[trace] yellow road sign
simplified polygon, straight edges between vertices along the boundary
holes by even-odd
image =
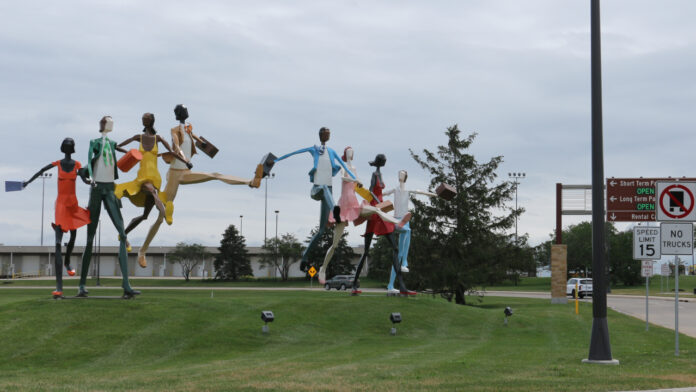
[[[317,271],[313,266],[309,269],[308,273],[309,273],[311,277],[314,277],[316,275]]]

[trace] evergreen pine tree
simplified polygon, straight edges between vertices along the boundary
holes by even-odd
[[[214,263],[214,267],[216,271],[215,279],[236,280],[244,276],[249,276],[253,275],[249,256],[246,249],[245,240],[239,233],[234,225],[230,225],[223,234],[219,249],[220,253],[216,257]]]
[[[430,290],[460,304],[466,304],[466,294],[486,285],[504,279],[510,270],[525,270],[533,261],[531,248],[522,249],[509,232],[522,208],[515,210],[506,206],[514,191],[514,184],[508,181],[494,182],[497,177],[496,171],[502,160],[502,156],[497,156],[484,163],[479,163],[468,150],[475,139],[475,133],[462,140],[457,125],[446,129],[447,145],[438,146],[436,153],[424,149],[421,156],[410,151],[415,161],[431,175],[430,189],[434,190],[442,182],[452,185],[458,193],[451,202],[436,197],[426,200],[413,199],[415,208],[411,224],[412,234],[409,267],[411,271],[407,276],[409,288],[417,286],[420,290]]]

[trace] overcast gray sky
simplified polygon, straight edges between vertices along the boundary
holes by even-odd
[[[75,159],[86,162],[88,141],[98,136],[98,120],[107,113],[115,119],[114,139],[120,141],[140,132],[142,112],[155,113],[157,129],[169,140],[169,129],[176,124],[172,110],[178,102],[188,105],[194,130],[214,143],[222,150],[213,160],[202,154],[193,159],[195,169],[250,177],[257,162],[269,150],[277,155],[317,143],[317,130],[323,125],[333,129],[329,145],[338,151],[353,145],[359,176],[368,182],[371,170],[367,163],[379,152],[388,156],[384,176],[387,186],[395,186],[399,169],[408,169],[410,188],[426,188],[429,179],[407,153],[445,143],[444,129],[457,123],[464,133],[479,132],[472,151],[480,162],[503,154],[499,180],[507,180],[507,172],[522,171],[528,176],[519,187],[519,204],[527,209],[519,222],[519,232],[529,234],[532,245],[546,239],[555,226],[555,183],[590,184],[590,132],[589,1],[268,1],[260,2],[214,1],[65,1],[0,2],[0,105],[4,149],[0,162],[0,180],[25,180],[44,165],[61,158],[60,143],[67,136],[77,140]],[[623,177],[695,176],[693,166],[696,47],[696,2],[688,0],[644,1],[603,1],[602,15],[605,159],[605,176]],[[175,203],[174,225],[163,227],[154,245],[170,245],[180,241],[217,245],[226,226],[243,221],[243,233],[251,246],[262,243],[264,232],[264,190],[211,182],[181,187]],[[275,210],[279,210],[278,232],[292,232],[303,240],[318,222],[319,203],[309,198],[311,157],[303,154],[278,164],[268,186],[268,236],[275,235]],[[0,193],[0,243],[32,246],[40,241],[41,181],[20,192]],[[46,229],[52,220],[57,181],[46,181]],[[154,215],[129,235],[132,245],[141,244]],[[116,244],[116,234],[104,213],[103,244]],[[126,222],[141,212],[124,199],[123,215]],[[350,243],[360,244],[363,227],[351,229]],[[87,205],[88,187],[78,183],[78,200]],[[78,245],[84,244],[85,229],[78,231]],[[340,197],[339,179],[335,180],[335,198]],[[136,171],[122,175],[122,180],[132,180]],[[567,218],[566,223],[578,223],[582,218]],[[44,233],[50,244],[53,236],[47,228]],[[159,164],[163,178],[168,166]]]

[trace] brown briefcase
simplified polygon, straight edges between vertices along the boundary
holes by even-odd
[[[204,143],[199,142],[197,139],[195,144],[198,149],[202,151],[211,158],[212,158],[216,155],[219,150],[213,144],[203,137],[199,135],[199,139],[201,139]]]
[[[448,201],[452,200],[457,194],[457,192],[453,186],[443,183],[441,183],[436,189],[436,194],[441,198]]]

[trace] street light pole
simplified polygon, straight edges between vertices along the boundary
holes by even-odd
[[[513,179],[514,180],[515,190],[515,209],[517,212],[518,206],[518,191],[519,179],[522,179],[526,178],[526,173],[508,173],[509,177]],[[517,244],[518,238],[518,216],[516,216],[515,219],[515,241]]]
[[[278,246],[278,218],[279,210],[275,210],[276,218],[275,238],[276,239],[275,242],[276,247],[275,254],[276,259],[275,263],[277,267],[278,263],[277,265]],[[274,278],[275,276],[275,270],[274,272]]]
[[[240,236],[243,236],[243,215],[238,216],[240,217]]]
[[[588,359],[583,362],[607,363],[618,364],[617,360],[612,359],[610,340],[607,319],[607,286],[605,270],[606,264],[604,198],[603,133],[602,104],[601,59],[600,4],[600,0],[591,0],[591,116],[592,120],[591,139],[592,185],[592,253],[593,287],[593,321]]]
[[[270,175],[266,177],[265,182],[265,198],[264,219],[264,244],[266,243],[267,239],[267,204],[268,184],[268,180],[273,178],[275,177],[275,173],[271,173]]]
[[[40,245],[43,246],[44,228],[44,215],[45,193],[45,181],[46,179],[51,177],[53,173],[44,173],[41,175],[42,183],[42,199],[41,226],[41,230]]]

